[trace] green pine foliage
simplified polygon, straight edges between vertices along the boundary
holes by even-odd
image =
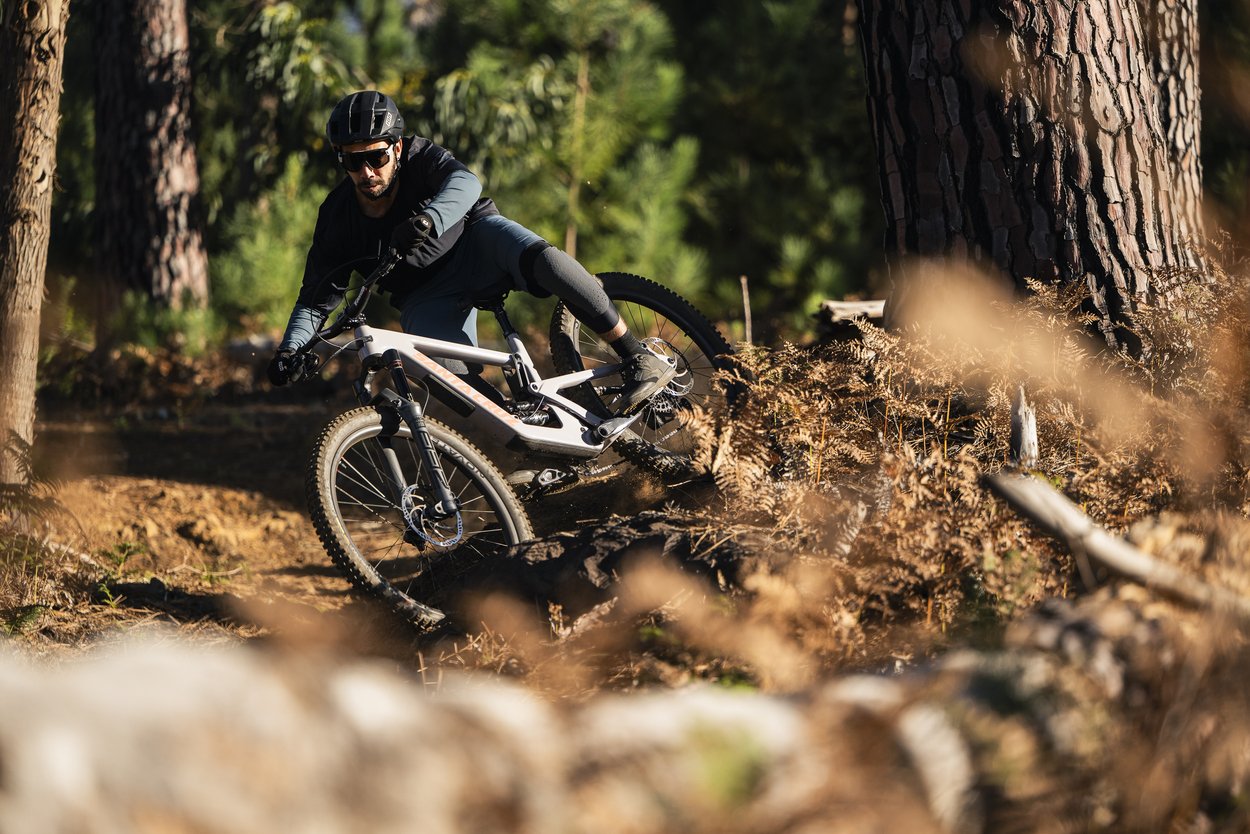
[[[419,115],[416,130],[451,150],[482,179],[485,192],[494,198],[504,213],[550,238],[561,228],[563,196],[559,183],[554,180],[548,161],[555,148],[558,121],[572,91],[549,55],[539,55],[527,64],[520,64],[498,47],[484,45],[474,50],[465,66],[450,71],[435,81],[432,112]]]
[[[235,242],[229,250],[212,259],[210,265],[213,294],[212,305],[226,333],[236,335],[280,329],[285,325],[301,283],[305,258],[322,196],[319,191],[306,187],[306,167],[293,155],[287,160],[286,169],[274,188],[235,214],[231,221],[230,236]]]
[[[684,233],[688,217],[688,196],[697,167],[699,143],[691,137],[684,137],[667,148],[650,143],[641,147],[630,163],[610,173],[605,191],[618,197],[603,207],[603,222],[615,232],[596,241],[593,250],[595,260],[608,268],[637,273],[661,282],[681,294],[693,297],[701,294],[707,273],[707,258],[704,252],[684,242]]]
[[[211,257],[236,246],[234,212],[248,213],[285,174],[290,156],[306,157],[310,151],[324,151],[323,128],[330,107],[347,89],[368,85],[357,64],[343,57],[353,39],[346,24],[290,2],[278,2],[257,7],[219,0],[204,5],[192,13],[197,141],[209,253]],[[316,192],[334,181],[328,153],[323,166],[306,170],[305,187]]]
[[[805,0],[728,0],[715,4],[694,4],[673,0],[656,0],[671,21],[686,79],[680,108],[674,113],[673,130],[698,136],[702,150],[695,180],[700,196],[685,240],[709,253],[710,290],[721,305],[739,303],[739,274],[749,278],[757,320],[771,321],[781,332],[800,333],[815,300],[868,290],[879,264],[882,237],[874,145],[867,123],[861,53],[853,17],[847,19],[848,4]]]
[[[276,322],[278,271],[295,286],[317,201],[340,175],[321,135],[330,106],[348,91],[373,87],[395,96],[413,129],[446,146],[478,173],[503,211],[561,247],[575,230],[578,256],[592,270],[629,269],[670,283],[705,308],[738,309],[741,275],[748,276],[758,336],[803,336],[812,307],[822,298],[880,290],[882,221],[854,3],[819,0],[727,0],[709,5],[672,0],[326,0],[255,2],[204,0],[188,7],[195,90],[193,124],[200,168],[201,200],[217,321],[234,330]],[[93,276],[94,140],[93,16],[78,13],[70,18],[48,285],[69,315],[91,320]],[[1235,213],[1244,206],[1249,163],[1241,125],[1226,102],[1246,55],[1246,11],[1214,6],[1204,12],[1204,160],[1209,206]],[[254,263],[276,282],[272,291],[255,284]]]
[[[445,17],[428,35],[443,49],[458,38],[467,46],[467,59],[450,55],[420,120],[421,128],[477,171],[502,211],[562,247],[571,226],[577,230],[577,255],[592,271],[631,270],[656,278],[698,298],[706,281],[705,255],[682,240],[688,219],[699,145],[693,137],[674,137],[670,126],[681,97],[684,73],[672,54],[675,46],[667,20],[653,5],[635,0],[495,0],[485,3],[450,3]]]
[[[841,10],[813,0],[756,4],[738,0],[706,9],[668,0],[451,0],[438,4],[356,0],[255,3],[207,0],[190,8],[196,135],[212,284],[212,317],[193,323],[145,313],[137,300],[118,327],[155,334],[183,326],[199,330],[187,343],[281,326],[294,298],[318,202],[339,175],[321,135],[328,110],[339,97],[354,89],[376,87],[396,97],[412,129],[448,147],[478,174],[503,211],[561,247],[575,236],[578,257],[592,270],[630,270],[664,281],[706,307],[738,308],[740,274],[749,275],[757,314],[800,321],[816,298],[862,287],[870,265],[863,251],[874,249],[871,144],[866,138],[856,50],[845,45]],[[65,286],[89,284],[91,256],[93,88],[90,72],[67,73],[60,171],[68,186],[57,194],[54,269]],[[91,17],[75,20],[69,48],[90,68]]]

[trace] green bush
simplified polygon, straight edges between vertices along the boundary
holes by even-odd
[[[148,349],[173,348],[189,356],[200,356],[220,339],[221,331],[211,311],[189,304],[176,308],[154,304],[144,292],[126,291],[116,312],[112,315],[109,330],[116,343],[137,345]]]

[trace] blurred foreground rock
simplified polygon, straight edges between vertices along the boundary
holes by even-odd
[[[165,637],[104,648],[88,659],[47,668],[6,653],[0,662],[0,831],[27,832],[536,832],[697,832],[1243,830],[1250,824],[1244,792],[1250,754],[1245,705],[1245,651],[1230,630],[1127,589],[1075,604],[1053,603],[1018,623],[1001,650],[953,653],[926,669],[895,678],[858,676],[828,682],[796,698],[702,688],[596,697],[584,703],[547,703],[522,689],[491,679],[457,679],[430,688],[387,665],[289,651],[199,647]]]

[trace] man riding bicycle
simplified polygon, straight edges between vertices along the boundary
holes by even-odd
[[[675,368],[651,352],[632,334],[597,280],[574,259],[519,224],[502,216],[491,199],[481,196],[481,181],[449,152],[425,138],[403,135],[404,121],[393,99],[374,90],[349,94],[331,110],[326,135],[347,175],[322,202],[308,255],[301,289],[285,332],[267,371],[274,386],[299,380],[306,366],[300,353],[345,295],[353,265],[375,263],[393,247],[403,260],[378,286],[390,292],[404,332],[464,344],[477,345],[475,300],[520,289],[540,297],[559,296],[581,323],[599,335],[623,359],[620,415],[631,415],[674,377]],[[439,360],[475,388],[499,397],[472,369],[457,360]]]

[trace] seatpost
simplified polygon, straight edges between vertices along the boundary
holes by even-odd
[[[504,366],[501,370],[514,400],[519,401],[529,398],[530,395],[526,388],[529,378],[523,379],[524,370],[517,349],[519,335],[512,323],[504,305],[506,294],[484,303],[478,309],[485,309],[493,314],[514,358],[513,366]]]
[[[425,426],[423,415],[412,396],[399,351],[392,348],[383,353],[383,359],[389,365],[395,389],[401,400],[398,406],[400,415],[409,428],[423,463],[431,473],[431,480],[439,505],[433,509],[438,518],[444,518],[454,514],[461,508],[451,490]]]
[[[494,315],[505,338],[517,333],[506,311],[503,298],[499,298],[488,304],[485,308]]]

